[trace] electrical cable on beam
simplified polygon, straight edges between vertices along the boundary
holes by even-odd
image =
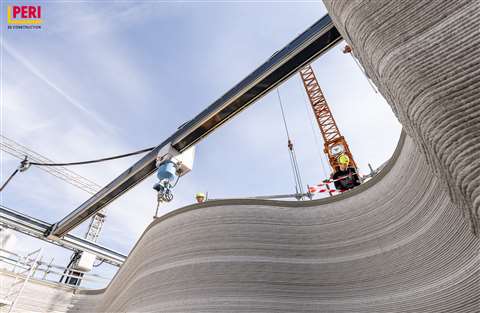
[[[81,161],[65,163],[46,163],[30,162],[30,165],[43,166],[50,166],[54,167],[59,166],[66,166],[81,165],[90,164],[114,160],[131,156],[137,155],[139,154],[148,152],[154,149],[156,147],[151,147],[147,148],[136,151],[129,153],[114,156],[91,160],[85,161]]]

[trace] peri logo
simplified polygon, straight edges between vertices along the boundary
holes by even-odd
[[[43,20],[42,19],[42,15],[41,6],[37,6],[25,5],[19,6],[13,5],[15,6],[7,6],[7,21],[9,25],[38,25],[42,24]]]

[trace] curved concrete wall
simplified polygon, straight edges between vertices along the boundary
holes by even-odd
[[[415,141],[428,160],[431,167],[449,189],[451,198],[463,212],[473,231],[480,236],[480,56],[478,52],[480,44],[480,0],[446,0],[424,1],[413,0],[391,1],[364,1],[324,0],[330,15],[342,35],[352,47],[355,54],[389,103],[407,132]]]
[[[383,174],[353,191],[334,198],[307,202],[291,202],[248,200],[214,201],[205,204],[186,207],[155,221],[144,233],[129,257],[103,295],[95,295],[95,305],[88,301],[88,295],[82,295],[75,312],[118,312],[467,312],[478,312],[480,307],[480,241],[473,235],[457,207],[450,201],[447,191],[431,172],[411,139],[407,137]]]

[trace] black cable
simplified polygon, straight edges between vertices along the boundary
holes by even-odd
[[[16,169],[5,182],[1,187],[0,190],[0,192],[3,191],[3,190],[14,176],[18,173],[18,171],[20,170]]]
[[[144,149],[125,154],[110,157],[92,160],[86,161],[73,162],[65,163],[48,163],[30,162],[31,165],[42,166],[64,166],[79,165],[95,163],[112,160],[122,158],[139,154],[153,150],[156,147],[152,147]]]
[[[94,263],[93,267],[97,267],[101,266],[104,262],[106,260],[101,260],[101,262],[95,265]]]
[[[179,180],[180,176],[177,176],[177,178],[174,184],[174,186],[173,184],[171,188],[173,189],[177,184]]]

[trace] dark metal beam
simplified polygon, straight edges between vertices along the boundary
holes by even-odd
[[[68,234],[63,237],[55,241],[49,240],[44,237],[44,233],[52,226],[51,224],[29,216],[0,205],[0,225],[20,232],[39,239],[44,240],[65,248],[72,250],[77,250],[86,251],[94,254],[101,260],[112,265],[119,266],[126,260],[126,256],[120,253],[81,238]]]
[[[341,40],[341,36],[333,25],[330,17],[326,15],[282,49],[274,54],[263,64],[206,109],[115,179],[110,183],[47,231],[45,235],[50,236],[51,238],[64,236],[74,228],[121,195],[142,181],[156,170],[155,159],[159,150],[170,142],[180,153],[196,143],[288,78],[294,74],[302,67],[311,62]]]

